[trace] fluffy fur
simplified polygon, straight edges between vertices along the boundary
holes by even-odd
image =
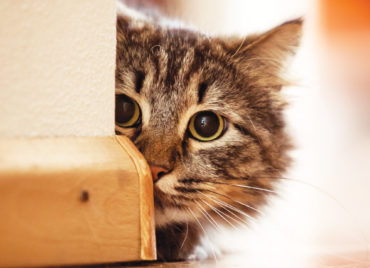
[[[231,37],[212,37],[189,29],[166,27],[155,21],[121,8],[117,21],[116,94],[124,94],[138,102],[142,112],[142,122],[137,128],[123,128],[116,126],[117,133],[127,135],[141,151],[150,164],[164,167],[171,171],[154,183],[158,257],[163,260],[174,260],[185,259],[192,255],[204,232],[203,228],[212,228],[216,225],[236,225],[254,215],[262,205],[289,164],[287,152],[291,145],[284,130],[283,109],[286,104],[280,93],[280,89],[286,83],[280,76],[284,61],[288,55],[293,53],[298,44],[301,32],[301,20],[289,21],[261,35],[254,35],[243,38]],[[189,120],[197,111],[213,110],[227,119],[227,130],[221,138],[208,142],[200,142],[189,137],[187,130]]]

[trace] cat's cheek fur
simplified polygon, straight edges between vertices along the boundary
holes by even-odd
[[[180,210],[176,208],[166,208],[160,209],[162,208],[157,208],[155,211],[155,221],[156,227],[161,228],[174,223],[184,222],[183,223],[193,222],[196,220],[185,210]]]
[[[177,187],[177,180],[176,171],[174,171],[169,174],[164,176],[154,184],[154,189],[157,189],[161,191],[167,195],[174,195],[178,194],[175,190],[176,185]]]
[[[155,221],[156,227],[163,227],[172,224],[189,222],[193,222],[195,220],[193,215],[191,215],[189,211],[184,206],[180,204],[181,209],[175,206],[168,204],[169,202],[166,200],[159,200],[160,206],[156,201],[155,217]],[[167,199],[171,199],[171,196],[178,196],[179,194],[175,189],[175,187],[181,187],[182,185],[178,183],[177,171],[175,170],[169,174],[164,176],[154,184],[154,194],[156,195],[156,199],[161,199],[161,195],[165,195]]]

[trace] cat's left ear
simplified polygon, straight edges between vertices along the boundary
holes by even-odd
[[[301,19],[298,19],[286,22],[262,34],[248,37],[244,39],[235,40],[229,40],[230,50],[232,57],[244,71],[250,75],[254,73],[254,76],[265,79],[259,79],[259,83],[263,83],[267,85],[272,84],[277,84],[281,72],[284,67],[289,56],[293,57],[300,42],[303,20]],[[281,78],[281,83],[283,83]]]

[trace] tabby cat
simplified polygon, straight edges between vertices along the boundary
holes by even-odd
[[[162,24],[160,20],[148,18],[121,6],[117,19],[116,87],[116,132],[129,137],[146,158],[151,168],[154,182],[156,233],[158,258],[167,261],[187,259],[196,256],[196,248],[207,233],[207,229],[220,225],[228,226],[242,224],[255,214],[271,192],[290,162],[287,152],[291,146],[284,128],[283,110],[286,104],[281,94],[281,88],[288,83],[280,75],[287,56],[293,55],[300,39],[302,24],[300,19],[287,22],[265,33],[243,37],[214,37],[184,27],[178,28]]]

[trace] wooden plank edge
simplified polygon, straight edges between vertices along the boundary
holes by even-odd
[[[129,139],[124,136],[116,135],[116,140],[128,154],[132,160],[137,170],[139,176],[140,198],[140,214],[141,246],[141,250],[140,254],[142,260],[157,260],[156,249],[155,224],[154,219],[155,217],[153,199],[154,201],[153,190],[153,183],[150,169],[145,158],[134,145],[130,142],[124,142]]]
[[[120,259],[123,251],[116,246],[123,246],[117,239],[112,245],[117,249],[114,253],[107,254],[103,257],[101,252],[95,252],[93,259],[89,257],[85,258],[88,254],[84,257],[72,258],[67,257],[62,260],[47,260],[33,259],[24,263],[18,262],[13,264],[4,262],[0,257],[0,266],[6,267],[15,266],[74,265],[79,265],[105,263],[121,261],[134,261],[141,260],[141,218],[140,204],[143,199],[140,195],[140,177],[137,172],[137,166],[134,162],[136,152],[131,147],[124,149],[129,145],[134,147],[129,140],[125,140],[125,144],[121,145],[114,136],[107,137],[64,137],[42,138],[38,137],[24,138],[0,138],[0,157],[3,161],[0,165],[0,179],[5,178],[10,175],[27,177],[34,176],[44,176],[52,174],[67,175],[82,173],[89,175],[94,174],[95,171],[99,172],[96,177],[101,181],[101,173],[109,173],[115,185],[118,178],[125,179],[114,171],[128,171],[128,174],[132,174],[135,182],[135,200],[137,200],[135,211],[136,218],[135,223],[135,247],[132,246],[132,236],[129,240],[129,249],[134,249],[134,254],[130,254],[128,258]],[[79,203],[90,204],[92,200],[96,200],[95,193],[93,199],[89,198],[85,201],[81,201],[78,195],[81,191],[67,191],[63,190],[63,195],[69,194],[75,195],[74,200]],[[112,211],[111,215],[125,215],[125,213],[117,213],[115,205],[107,207]],[[87,189],[91,196],[91,190],[84,184],[71,185],[76,188]],[[22,153],[26,147],[25,155],[21,155],[20,159],[26,159],[21,161],[16,161],[18,153]],[[57,148],[61,149],[60,153],[64,156],[61,160]],[[85,175],[82,180],[91,183],[91,177],[87,181]],[[153,206],[153,200],[147,200],[145,201]],[[120,218],[116,218],[118,223],[121,223]],[[153,183],[149,177],[148,184]],[[4,161],[10,155],[9,161]],[[94,216],[99,215],[93,211]],[[99,202],[103,205],[107,202]],[[111,242],[107,240],[107,246]],[[53,152],[49,155],[50,149]],[[79,213],[79,215],[84,215],[84,213]],[[6,201],[2,204],[8,204]],[[36,153],[33,149],[37,149]]]

